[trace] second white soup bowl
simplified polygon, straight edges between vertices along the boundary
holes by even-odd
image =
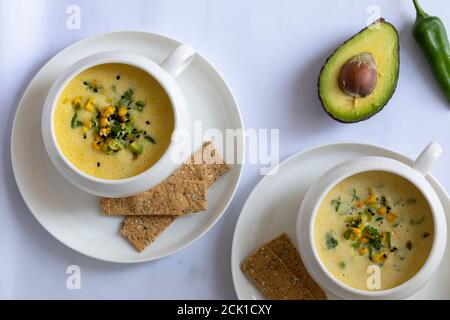
[[[446,219],[442,204],[434,189],[425,178],[434,163],[439,157],[442,151],[441,147],[437,143],[432,143],[426,148],[411,166],[389,158],[379,157],[365,157],[343,162],[329,170],[312,185],[306,194],[299,209],[296,232],[298,245],[305,266],[312,277],[326,292],[338,298],[345,299],[403,299],[413,294],[426,283],[438,268],[443,257],[446,245],[447,234]],[[383,171],[395,174],[404,178],[414,185],[424,196],[430,207],[434,225],[434,237],[431,250],[427,259],[420,270],[410,279],[396,287],[387,290],[369,291],[356,289],[345,284],[338,280],[326,269],[317,252],[314,241],[314,223],[318,209],[324,198],[334,186],[343,180],[353,175],[369,171]]]

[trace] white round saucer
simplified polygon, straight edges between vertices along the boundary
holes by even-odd
[[[280,164],[278,173],[264,177],[254,189],[248,198],[242,210],[235,229],[232,247],[231,264],[234,286],[239,299],[264,299],[259,291],[246,277],[241,271],[239,266],[242,260],[261,245],[282,233],[286,232],[295,244],[296,240],[296,224],[298,209],[307,190],[314,181],[327,170],[339,163],[353,158],[365,156],[375,156],[390,157],[408,164],[412,164],[412,160],[396,152],[377,146],[353,143],[341,143],[321,146],[295,154]],[[446,253],[438,271],[427,284],[410,298],[414,299],[450,299],[449,279],[450,273],[450,247],[447,246]],[[447,215],[450,216],[450,203],[449,196],[436,179],[427,175],[427,179],[435,189],[442,202]],[[450,223],[447,224],[450,229]]]
[[[104,34],[79,41],[65,49],[52,58],[36,75],[27,88],[19,104],[13,125],[11,145],[11,155],[14,173],[18,187],[29,209],[45,229],[64,244],[77,251],[91,257],[107,261],[129,263],[153,260],[171,254],[193,242],[209,230],[221,216],[230,203],[237,188],[243,169],[243,159],[238,159],[238,164],[231,165],[229,172],[218,181],[208,192],[207,212],[198,215],[179,218],[150,246],[142,253],[137,253],[134,249],[118,232],[121,217],[106,217],[101,214],[97,198],[83,192],[69,184],[52,166],[45,151],[41,136],[40,120],[44,101],[50,86],[56,77],[66,68],[81,58],[98,52],[114,50],[125,50],[144,55],[159,63],[180,44],[175,40],[151,33],[132,31],[124,31]],[[177,80],[186,98],[192,120],[198,120],[202,122],[203,129],[216,128],[225,134],[225,129],[244,129],[239,109],[231,91],[221,76],[207,60],[198,54],[190,66]],[[244,144],[237,144],[242,148],[235,153],[244,157]]]

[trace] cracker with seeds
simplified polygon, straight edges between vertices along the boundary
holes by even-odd
[[[215,148],[213,142],[209,141],[204,143],[200,149],[194,153],[188,161],[176,170],[163,182],[154,188],[136,196],[121,198],[101,198],[101,210],[107,215],[179,215],[202,211],[206,210],[206,191],[218,178],[228,171],[228,166]]]
[[[266,247],[271,249],[286,265],[300,280],[307,288],[314,298],[318,300],[323,300],[327,298],[324,292],[310,276],[306,269],[296,248],[285,232],[278,237],[266,244]]]
[[[228,166],[224,161],[212,142],[208,140],[208,142],[203,143],[202,147],[194,153],[188,161],[177,169],[167,180],[170,181],[188,180],[199,181],[206,181],[208,189],[218,178],[228,171]]]
[[[277,255],[270,249],[265,246],[263,246],[243,261],[241,265],[241,269],[263,294],[267,298],[271,300],[306,300],[314,298],[302,284],[299,279]]]
[[[121,224],[120,231],[121,234],[128,239],[128,240],[135,248],[139,252],[141,252],[149,245],[168,227],[169,227],[176,217],[174,216],[129,216],[124,219]]]
[[[276,238],[265,244],[244,260],[241,264],[241,269],[263,294],[267,299],[284,299],[317,300],[322,300],[327,298],[324,292],[314,281],[308,273],[304,265],[296,248],[285,232]]]
[[[173,182],[181,181],[185,180],[201,182],[205,183],[207,189],[220,177],[228,171],[228,165],[222,159],[217,151],[216,151],[212,142],[205,142],[199,150],[194,153],[189,161],[176,170],[166,181]],[[157,216],[142,215],[140,216],[130,216],[123,219],[120,231],[136,249],[137,251],[141,252],[157,238],[178,216],[161,215]],[[200,163],[193,160],[197,159],[201,154],[203,159]],[[120,202],[114,202],[114,205],[120,205]],[[207,164],[202,164],[205,162],[210,162]]]
[[[124,198],[105,198],[101,199],[101,208],[104,213],[108,215],[173,215],[175,216],[195,212],[204,211],[206,208],[206,201],[207,183],[203,181],[166,181],[151,189],[141,194],[135,196]]]

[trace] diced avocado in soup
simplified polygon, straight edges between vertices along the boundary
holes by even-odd
[[[63,90],[58,100],[54,115],[54,128],[58,144],[65,157],[75,166],[87,174],[104,179],[121,179],[134,176],[146,170],[158,161],[168,147],[174,127],[174,117],[170,100],[165,91],[155,79],[141,69],[126,64],[103,64],[85,70],[71,80]]]
[[[380,272],[380,290],[392,288],[403,283],[415,275],[423,265],[429,254],[432,246],[434,227],[430,208],[427,201],[419,190],[407,180],[394,174],[380,171],[372,171],[354,175],[342,181],[332,188],[320,204],[314,223],[314,241],[316,249],[322,262],[330,273],[340,281],[354,288],[365,290],[373,289],[367,287],[368,267],[372,265],[378,265]]]

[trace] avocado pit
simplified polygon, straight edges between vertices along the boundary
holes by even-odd
[[[339,79],[339,84],[342,90],[348,95],[358,98],[366,97],[372,93],[377,83],[377,66],[374,59],[370,53],[365,52],[356,55],[349,59],[343,66],[340,72]]]

